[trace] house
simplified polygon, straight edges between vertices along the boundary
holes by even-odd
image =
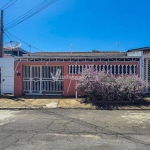
[[[0,58],[0,65],[1,83],[0,90],[2,95],[7,93],[11,93],[16,96],[27,95],[58,95],[71,96],[75,95],[75,87],[76,83],[81,74],[82,70],[86,67],[94,67],[98,71],[104,70],[109,71],[117,77],[122,74],[131,75],[137,75],[148,83],[150,82],[150,47],[144,47],[142,48],[132,49],[125,52],[115,51],[100,51],[94,50],[90,52],[43,52],[29,53],[23,50],[24,54],[19,55],[11,57],[11,56],[5,54],[3,58]],[[150,93],[150,85],[145,92]],[[18,53],[23,49],[20,49]]]
[[[132,75],[132,74],[137,75],[141,78],[142,74],[141,68],[142,62],[142,51],[140,56],[138,53],[139,51],[135,54],[136,51],[131,50],[126,52],[112,51],[100,51],[94,50],[91,52],[40,52],[28,54],[24,54],[20,57],[14,57],[14,66],[15,70],[14,77],[14,95],[18,96],[25,95],[59,95],[70,96],[75,95],[75,85],[79,76],[84,68],[94,66],[95,69],[99,71],[102,70],[109,71],[117,77],[121,74],[125,74]]]

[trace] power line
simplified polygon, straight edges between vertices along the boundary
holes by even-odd
[[[11,42],[12,40],[6,32],[4,32],[4,33]]]
[[[11,2],[13,0],[9,0],[11,1],[8,1],[5,5],[1,7],[1,10]]]
[[[17,2],[19,0],[17,0],[15,1],[5,8],[2,10],[5,10]]]
[[[31,9],[22,15],[10,22],[5,25],[11,24],[11,23],[16,21],[16,20],[20,19],[24,16],[26,16],[26,14],[32,12],[32,10],[37,9],[35,8],[43,4],[44,3],[46,3],[44,2],[48,0],[46,0],[42,2]]]
[[[29,18],[30,18],[38,13],[47,7],[52,4],[56,1],[58,0],[50,0],[50,2],[49,2],[45,5],[41,7],[36,10],[37,9],[33,10],[35,9],[32,9],[28,12],[30,13],[26,13],[18,18],[18,21],[16,18],[15,20],[17,20],[17,21],[8,26],[5,30],[7,30],[21,23]],[[41,4],[37,5],[38,6]],[[20,21],[19,19],[20,17]]]
[[[4,33],[10,41],[10,42],[14,42],[12,40],[6,32],[4,32]],[[13,55],[14,51],[13,53],[13,48],[10,50],[12,51],[12,55],[10,55],[14,57],[16,55]],[[3,46],[3,48],[7,50],[7,48],[4,48]],[[10,54],[5,53],[8,55]]]
[[[37,48],[26,42],[17,37],[11,33],[7,31],[6,32],[12,36],[13,37],[14,37],[24,43],[30,47],[31,47],[41,52],[42,51],[44,50],[42,50]]]
[[[54,3],[55,2],[58,0],[46,0],[36,6],[32,9],[30,10],[26,13],[22,15],[16,19],[5,25],[7,26],[8,24],[8,27],[4,29],[7,30],[19,24],[35,15],[43,10]]]
[[[7,32],[7,36],[8,34],[22,42],[29,46],[31,48],[31,47],[41,52],[45,52],[43,50],[39,49],[34,46],[33,46],[30,44],[22,40],[11,33],[10,32],[6,31],[4,31],[4,32],[6,36],[6,32]],[[30,49],[30,50],[31,50],[32,49]]]
[[[16,0],[12,3],[9,5],[8,4],[12,1],[14,0],[11,0],[9,1],[0,9],[3,10],[1,9],[5,10],[17,2],[19,0]],[[7,5],[8,5],[8,6],[7,7]]]

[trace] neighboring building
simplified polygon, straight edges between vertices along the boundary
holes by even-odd
[[[79,77],[83,69],[83,68],[93,66],[96,70],[101,71],[99,70],[104,70],[109,71],[117,77],[121,74],[129,74],[129,75],[133,74],[138,75],[140,78],[142,74],[141,69],[142,51],[141,55],[133,54],[132,50],[127,52],[111,51],[98,51],[94,50],[91,52],[44,52],[28,54],[25,54],[21,57],[15,57],[15,68],[14,81],[15,82],[14,89],[14,93],[16,96],[27,95],[59,95],[70,96],[75,95],[75,84],[78,81],[72,78]],[[55,76],[57,80],[53,80]]]
[[[144,47],[142,48],[132,49],[127,51],[128,56],[139,56],[140,58],[140,74],[141,78],[147,82],[148,85],[150,82],[150,47]],[[150,93],[150,86],[149,86],[146,91],[148,93]]]
[[[21,48],[16,48],[12,50],[10,49],[3,49],[4,54],[8,55],[9,56],[23,56],[23,54],[29,54],[29,52],[24,50]]]
[[[22,56],[24,54],[28,54],[30,53],[20,48],[16,48],[12,50],[7,49],[3,49],[3,58],[0,58],[0,95],[11,94],[15,95],[14,94],[14,75],[15,71],[14,64],[14,57],[17,56]]]

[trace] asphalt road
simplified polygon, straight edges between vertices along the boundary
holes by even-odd
[[[122,111],[120,110],[116,111],[94,110],[85,110],[63,109],[52,109],[50,110],[0,110],[0,150],[150,150],[150,111]]]

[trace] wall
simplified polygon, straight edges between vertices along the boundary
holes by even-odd
[[[1,93],[2,95],[7,93],[11,93],[14,94],[14,58],[0,58],[1,75]]]
[[[15,96],[21,96],[23,93],[23,66],[28,65],[39,65],[44,66],[48,65],[59,66],[63,66],[64,68],[64,76],[66,76],[69,78],[64,78],[64,95],[67,96],[75,95],[75,86],[76,82],[77,81],[73,80],[68,79],[72,77],[72,75],[72,74],[68,74],[68,66],[71,65],[103,65],[138,65],[137,71],[138,69],[138,75],[140,75],[140,66],[139,62],[129,62],[125,61],[115,62],[45,62],[47,61],[43,62],[25,62],[27,61],[23,62],[24,61],[18,62],[16,60],[15,65],[15,69],[14,80],[15,84],[14,89],[15,93],[14,91]],[[17,73],[20,73],[20,76],[17,76]],[[74,76],[80,76],[78,75],[73,75]]]

